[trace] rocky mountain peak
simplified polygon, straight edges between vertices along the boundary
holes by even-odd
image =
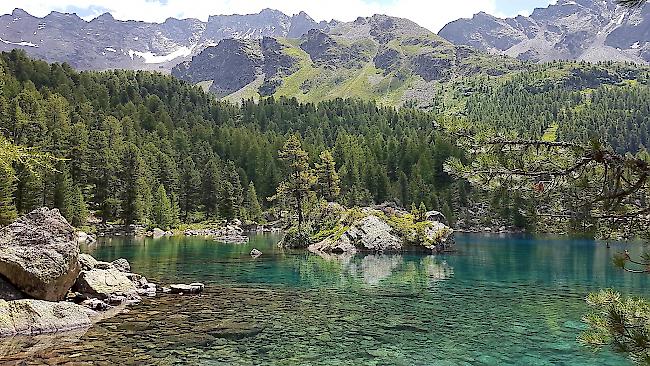
[[[103,13],[94,19],[94,20],[107,22],[114,21],[116,21],[110,12],[106,12],[104,13]]]
[[[211,15],[206,23],[196,19],[181,19],[169,18],[163,23],[154,23],[116,20],[110,13],[105,13],[90,21],[86,21],[73,14],[53,12],[42,18],[32,16],[23,10],[17,8],[10,14],[0,16],[0,51],[8,51],[14,48],[24,49],[31,56],[51,62],[65,62],[79,69],[145,69],[169,72],[176,65],[199,53],[207,47],[217,45],[222,39],[260,39],[265,36],[299,38],[312,28],[326,29],[328,23],[317,23],[304,12],[291,17],[277,10],[265,9],[256,14],[236,15]]]
[[[16,8],[12,11],[11,15],[15,17],[32,17],[31,15],[21,8]]]
[[[458,45],[468,45],[482,51],[503,54],[521,59],[542,62],[566,59],[593,61],[626,61],[640,63],[650,63],[650,45],[650,25],[645,22],[650,8],[647,4],[642,8],[630,10],[621,8],[612,1],[596,0],[559,0],[556,4],[543,8],[536,8],[529,17],[520,16],[504,19],[480,13],[469,19],[460,19],[446,25],[438,34]]]

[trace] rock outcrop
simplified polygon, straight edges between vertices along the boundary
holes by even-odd
[[[79,249],[74,229],[56,209],[41,208],[33,211],[0,230],[0,274],[21,291],[33,298],[52,301],[62,300],[68,290],[74,283],[80,271],[80,267],[78,259]]]
[[[55,302],[27,299],[8,301],[0,300],[0,336],[27,335],[35,335],[45,333],[53,333],[91,326],[91,320],[90,316],[92,312],[84,307],[70,302]]]
[[[339,234],[333,234],[318,242],[309,245],[308,249],[316,253],[353,254],[358,252],[377,253],[394,253],[409,250],[423,250],[435,252],[444,252],[453,251],[453,230],[441,221],[445,220],[443,215],[435,211],[424,213],[422,218],[416,219],[411,213],[388,206],[378,206],[374,208],[365,208],[355,213],[346,212],[340,213],[339,229],[343,226],[344,230],[341,234],[341,229],[332,230]],[[344,222],[350,222],[350,216],[359,216],[346,230]]]
[[[74,290],[82,294],[87,297],[98,298],[102,300],[107,300],[114,296],[123,296],[128,300],[135,300],[139,298],[137,294],[137,289],[132,281],[122,272],[115,268],[107,269],[99,269],[95,268],[88,271],[82,271],[75,285]]]

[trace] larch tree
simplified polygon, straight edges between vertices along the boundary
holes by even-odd
[[[279,152],[279,158],[284,161],[287,167],[287,174],[286,179],[279,184],[275,194],[271,199],[278,199],[287,202],[297,216],[298,231],[302,230],[304,220],[304,205],[313,191],[314,186],[317,182],[317,178],[309,164],[309,160],[307,152],[303,149],[300,141],[296,135],[291,135]]]

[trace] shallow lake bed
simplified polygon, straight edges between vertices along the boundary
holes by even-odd
[[[628,294],[645,294],[650,286],[646,276],[619,272],[611,265],[611,256],[625,247],[617,243],[610,248],[589,240],[503,236],[458,235],[458,254],[439,256],[416,255],[368,255],[323,258],[304,251],[281,250],[276,247],[277,235],[256,235],[246,244],[221,244],[205,238],[185,237],[154,239],[112,238],[82,249],[101,260],[127,258],[133,269],[155,283],[204,282],[207,290],[201,295],[162,295],[147,299],[118,316],[102,321],[86,331],[53,340],[49,337],[0,340],[0,360],[24,364],[94,364],[283,365],[626,365],[625,357],[609,352],[593,353],[577,344],[576,336],[585,328],[580,319],[587,309],[583,299],[588,292],[603,288],[614,288]],[[253,247],[264,252],[258,259],[248,255]]]

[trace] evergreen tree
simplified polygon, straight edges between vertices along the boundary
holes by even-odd
[[[202,179],[202,199],[205,212],[207,217],[217,217],[219,213],[219,204],[222,199],[222,186],[221,188],[222,179],[219,164],[216,158],[212,158],[207,163],[205,167]]]
[[[244,201],[244,206],[247,214],[247,218],[254,221],[259,222],[262,218],[262,209],[258,199],[254,183],[251,180],[246,191],[246,197]]]
[[[160,184],[155,192],[153,196],[152,221],[153,225],[162,229],[167,230],[171,228],[174,223],[174,213],[171,200],[167,196],[164,186]]]
[[[180,181],[181,187],[179,201],[181,213],[184,221],[187,221],[190,212],[194,212],[198,209],[201,181],[201,176],[192,158],[188,156],[182,161]]]
[[[316,171],[318,178],[318,192],[326,201],[335,201],[340,193],[340,179],[336,169],[336,164],[332,155],[327,149],[320,154],[320,163],[316,163]]]
[[[71,218],[70,220],[72,225],[78,227],[82,226],[85,224],[89,214],[87,206],[83,196],[82,190],[76,184],[72,192],[71,201],[72,212],[71,213]]]
[[[133,143],[127,143],[122,154],[122,180],[123,187],[121,203],[122,213],[121,217],[125,225],[137,223],[145,223],[150,211],[150,189],[147,183],[146,177],[145,166],[139,150]]]
[[[277,188],[276,194],[273,198],[281,200],[288,203],[297,216],[298,220],[298,231],[302,230],[302,226],[304,222],[304,205],[313,191],[317,178],[310,166],[307,153],[302,148],[301,142],[296,135],[291,135],[287,140],[279,153],[279,158],[284,161],[287,166],[287,176],[285,180],[281,182]]]
[[[220,205],[220,215],[224,218],[230,220],[235,218],[241,216],[241,212],[243,199],[243,191],[241,186],[239,174],[238,174],[234,164],[232,161],[227,161],[223,174],[223,176]]]
[[[14,176],[12,171],[0,167],[0,226],[8,225],[16,219],[17,213],[13,198],[14,184]]]
[[[70,222],[72,222],[74,212],[73,201],[73,183],[67,168],[63,167],[63,164],[59,164],[61,165],[60,171],[56,173],[54,191],[53,206],[58,209],[65,218]]]

